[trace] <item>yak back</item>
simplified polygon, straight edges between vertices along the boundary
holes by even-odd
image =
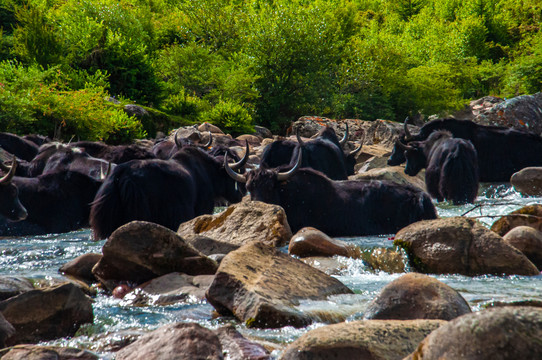
[[[354,180],[340,181],[330,180],[320,172],[307,168],[302,168],[286,181],[280,182],[276,179],[277,170],[259,169],[247,175],[247,187],[253,199],[279,205],[285,209],[290,227],[295,232],[306,226],[313,226],[331,236],[356,236],[380,234],[390,234],[413,222],[425,219],[433,219],[437,216],[435,208],[428,194],[410,185],[402,185],[386,181],[358,181]]]

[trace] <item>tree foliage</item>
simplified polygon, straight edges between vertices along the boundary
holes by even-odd
[[[293,0],[251,0],[247,1],[219,0],[184,1],[162,0],[145,1],[141,0],[0,0],[0,64],[3,72],[0,78],[0,126],[13,131],[37,130],[55,132],[66,118],[78,118],[63,130],[81,137],[123,140],[143,134],[136,121],[111,112],[111,104],[97,98],[111,96],[153,107],[188,123],[207,119],[234,132],[250,131],[254,124],[266,125],[275,131],[284,130],[292,121],[303,115],[318,115],[340,118],[385,119],[402,120],[408,114],[446,115],[473,99],[487,95],[514,96],[542,91],[542,74],[542,5],[537,0]],[[109,125],[126,136],[113,135],[85,120],[84,116],[115,119]],[[88,105],[89,112],[81,116],[69,111],[68,102]],[[7,79],[15,73],[21,76],[20,80]]]

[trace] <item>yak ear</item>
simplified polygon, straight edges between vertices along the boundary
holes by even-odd
[[[13,157],[12,165],[9,169],[8,173],[0,179],[0,185],[8,185],[12,180],[15,174],[17,166],[17,160],[15,154]]]
[[[246,183],[247,181],[246,177],[243,175],[239,174],[233,170],[230,166],[228,162],[228,156],[227,151],[224,157],[224,167],[227,173],[231,178],[240,183]]]

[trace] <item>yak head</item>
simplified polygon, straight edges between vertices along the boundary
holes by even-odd
[[[18,196],[18,188],[12,181],[16,171],[17,163],[15,156],[12,165],[8,173],[0,179],[0,214],[9,220],[14,221],[20,221],[26,219],[28,215],[27,211],[21,203]]]
[[[418,174],[422,169],[426,167],[427,161],[427,157],[426,157],[422,142],[412,142],[407,145],[402,143],[403,142],[398,141],[396,145],[399,148],[403,150],[403,155],[406,159],[406,163],[404,172],[410,176],[414,176]]]
[[[419,140],[414,136],[412,136],[407,126],[408,116],[403,123],[403,131],[399,135],[398,139],[393,147],[392,152],[387,162],[388,165],[393,166],[397,166],[401,164],[406,161],[404,151],[405,151],[403,146],[413,140]]]
[[[250,194],[252,200],[275,204],[280,204],[280,187],[281,183],[287,181],[290,177],[294,175],[301,166],[302,160],[302,151],[299,150],[296,163],[290,170],[282,172],[280,168],[267,169],[262,167],[244,174],[240,174],[234,171],[228,163],[226,154],[225,159],[225,168],[229,176],[239,183],[247,184],[245,185]]]

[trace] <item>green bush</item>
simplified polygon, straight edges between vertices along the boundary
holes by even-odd
[[[208,122],[217,126],[226,133],[230,133],[233,136],[237,136],[241,134],[250,133],[254,132],[253,120],[252,117],[247,109],[240,105],[229,101],[221,101],[211,109],[201,114],[200,119],[203,122]]]

